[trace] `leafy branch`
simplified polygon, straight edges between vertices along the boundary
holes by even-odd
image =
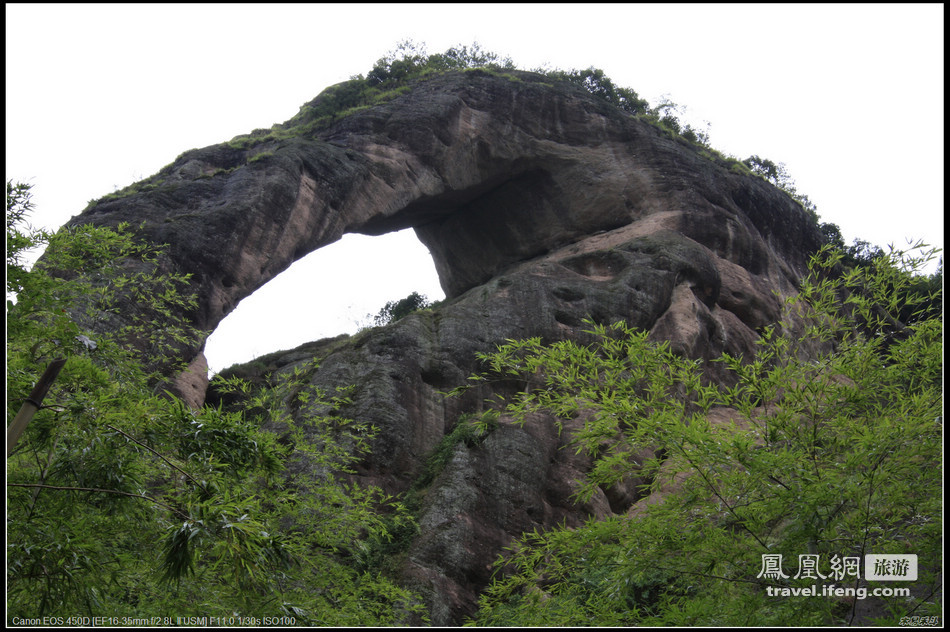
[[[34,483],[9,483],[5,484],[9,487],[15,487],[45,489],[68,491],[74,491],[98,493],[113,494],[142,499],[166,509],[182,518],[186,519],[189,517],[179,509],[146,495],[133,493],[120,490],[99,488],[54,485]]]

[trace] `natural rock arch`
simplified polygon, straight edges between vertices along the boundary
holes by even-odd
[[[664,226],[710,242],[734,262],[757,273],[779,261],[799,268],[802,242],[815,243],[817,234],[793,201],[763,182],[724,171],[689,145],[594,98],[579,87],[520,72],[497,76],[481,70],[445,74],[416,83],[406,95],[348,116],[326,129],[305,136],[268,140],[242,147],[226,144],[186,152],[130,196],[100,200],[72,221],[113,225],[126,220],[153,242],[168,244],[167,269],[193,274],[199,302],[195,325],[209,332],[243,299],[302,256],[351,232],[378,234],[411,226],[431,251],[446,295],[454,298],[512,266],[597,232],[614,229],[659,212],[678,212],[678,217],[664,219]],[[767,247],[781,256],[770,260]]]
[[[395,494],[409,489],[426,457],[463,414],[478,410],[489,391],[447,401],[442,392],[465,382],[475,367],[475,354],[509,338],[539,337],[549,340],[577,337],[586,317],[606,323],[622,319],[692,357],[710,359],[724,351],[751,355],[757,330],[780,317],[780,295],[790,295],[821,235],[800,206],[783,192],[754,176],[732,171],[727,161],[594,98],[581,88],[534,74],[472,71],[439,75],[419,81],[394,100],[356,112],[319,131],[226,144],[187,152],[128,196],[100,201],[73,221],[140,226],[145,239],[168,245],[164,269],[193,274],[200,307],[190,316],[198,327],[210,332],[240,301],[299,258],[350,231],[374,235],[412,226],[432,254],[448,300],[435,311],[416,314],[349,340],[318,341],[264,358],[268,372],[316,357],[321,364],[310,380],[321,387],[356,385],[348,415],[380,429],[370,457],[355,477]],[[552,424],[539,420],[522,428],[503,424],[477,447],[458,446],[441,479],[433,482],[404,569],[405,579],[426,590],[433,625],[457,624],[472,613],[496,555],[521,532],[624,511],[635,498],[630,489],[608,490],[579,507],[570,503],[570,486],[590,465],[569,451]],[[193,381],[179,380],[177,388],[195,404],[204,398],[202,356],[198,348],[183,350],[193,361]]]

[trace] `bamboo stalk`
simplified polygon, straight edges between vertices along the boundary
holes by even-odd
[[[20,437],[35,414],[42,406],[42,402],[65,363],[66,359],[61,358],[52,361],[34,387],[29,396],[23,404],[8,428],[7,435],[7,456],[9,457],[16,445]]]

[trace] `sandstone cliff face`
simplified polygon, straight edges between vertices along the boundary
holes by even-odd
[[[539,336],[548,341],[580,336],[584,317],[607,323],[622,319],[672,343],[683,354],[707,360],[724,352],[751,354],[757,330],[779,317],[780,296],[790,294],[820,236],[795,201],[760,179],[732,172],[684,141],[612,108],[573,85],[549,85],[546,78],[525,72],[503,77],[473,70],[428,78],[392,101],[356,113],[317,133],[236,149],[226,144],[188,152],[154,178],[154,189],[95,205],[74,220],[78,222],[145,224],[144,235],[169,247],[166,269],[193,273],[200,304],[195,323],[210,332],[240,301],[299,258],[349,232],[377,234],[412,226],[433,254],[448,299],[436,309],[415,313],[389,326],[268,356],[262,362],[275,370],[318,356],[322,363],[312,380],[321,386],[358,385],[348,416],[373,423],[381,430],[372,455],[362,466],[358,477],[394,493],[406,491],[420,473],[425,458],[463,415],[482,410],[488,390],[448,399],[441,395],[478,369],[474,355],[511,338]],[[537,418],[522,428],[502,424],[479,445],[458,444],[449,463],[426,491],[416,536],[405,564],[405,580],[427,596],[433,624],[457,623],[470,613],[501,548],[524,531],[628,510],[638,499],[635,487],[606,490],[582,507],[571,502],[572,483],[590,464],[564,446],[548,419]],[[204,383],[181,386],[195,404],[204,398]],[[189,350],[196,366],[202,367],[199,350]]]

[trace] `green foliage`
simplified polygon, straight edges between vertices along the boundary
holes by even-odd
[[[709,141],[708,122],[706,131],[698,131],[690,125],[682,123],[680,119],[685,108],[666,99],[656,107],[651,107],[648,101],[639,97],[633,89],[616,86],[602,69],[591,67],[585,70],[537,70],[552,78],[580,85],[592,95],[622,110],[662,129],[672,137],[683,139],[705,150],[709,150]]]
[[[638,115],[646,115],[650,110],[648,102],[640,98],[632,89],[615,86],[611,79],[600,69],[592,67],[585,70],[572,70],[568,71],[556,70],[544,72],[551,78],[568,81],[584,87],[590,94],[603,100],[631,114]]]
[[[784,163],[777,164],[770,160],[753,155],[742,162],[755,174],[760,176],[769,181],[773,184],[780,187],[788,183],[789,179]]]
[[[51,236],[49,232],[30,226],[28,220],[34,209],[30,184],[7,182],[6,213],[7,303],[8,312],[12,304],[8,302],[29,283],[29,274],[27,256],[30,251],[45,245]]]
[[[493,410],[479,416],[463,415],[452,429],[426,457],[421,472],[396,506],[398,510],[384,517],[385,536],[372,535],[360,543],[355,553],[360,568],[378,568],[399,574],[413,540],[419,533],[416,519],[423,507],[423,501],[426,491],[443,471],[460,444],[471,447],[480,444],[496,425],[497,414]]]
[[[454,71],[480,70],[517,79],[510,71],[517,68],[511,59],[483,49],[479,44],[452,47],[441,53],[428,54],[424,44],[405,40],[377,61],[366,76],[358,75],[345,82],[327,88],[316,98],[303,106],[295,117],[283,124],[231,139],[229,146],[245,149],[265,142],[312,134],[355,112],[386,101],[406,92],[411,82],[436,74]],[[632,89],[615,85],[602,69],[592,67],[584,70],[536,70],[556,81],[564,81],[579,85],[592,95],[630,114],[635,115],[701,147],[708,147],[708,131],[700,132],[679,121],[681,107],[667,102],[654,109]]]
[[[235,137],[228,144],[234,148],[247,149],[262,143],[312,134],[355,112],[392,99],[407,91],[410,83],[435,74],[456,71],[480,70],[517,79],[510,71],[517,69],[511,59],[483,49],[478,43],[452,47],[441,53],[428,53],[424,44],[406,40],[378,60],[366,75],[358,75],[345,82],[329,87],[313,100],[301,107],[297,115],[285,123],[273,126],[270,130],[257,130],[252,134]],[[592,67],[584,70],[536,70],[556,81],[564,81],[579,85],[594,96],[632,115],[636,115],[700,146],[708,146],[708,132],[701,132],[679,122],[679,107],[669,102],[654,109],[632,89],[616,86],[602,69]]]
[[[308,623],[315,625],[391,625],[403,622],[410,613],[422,614],[412,595],[379,572],[384,556],[370,554],[415,527],[403,506],[374,487],[365,487],[347,482],[343,475],[355,473],[354,466],[369,453],[369,444],[377,432],[374,427],[339,416],[339,411],[349,403],[349,387],[327,392],[308,382],[318,365],[312,361],[270,376],[264,388],[256,388],[237,377],[218,381],[218,391],[237,393],[254,425],[268,428],[271,438],[279,436],[278,444],[285,446],[281,477],[260,489],[261,513],[267,520],[269,533],[279,533],[279,547],[271,547],[268,554],[274,558],[281,551],[292,564],[282,569],[280,577],[261,590],[259,597],[279,595],[282,603],[293,603]],[[245,544],[237,539],[234,544],[243,550]],[[233,578],[239,586],[243,577]]]
[[[824,243],[828,244],[843,250],[845,247],[844,240],[840,228],[837,224],[824,222],[819,225],[819,229],[824,239]]]
[[[923,319],[939,318],[943,311],[942,290],[942,257],[936,269],[931,275],[916,274],[904,285],[894,288],[899,302],[905,305],[898,313],[898,321],[910,323]],[[855,239],[851,246],[846,246],[839,227],[832,223],[821,223],[820,228],[826,243],[840,252],[840,264],[844,269],[865,268],[872,268],[888,257],[883,249],[862,239]]]
[[[181,292],[187,279],[159,274],[154,265],[161,251],[139,245],[127,231],[88,227],[51,234],[24,226],[31,209],[28,186],[8,184],[8,365],[8,419],[13,415],[50,359],[63,356],[67,363],[7,462],[8,515],[7,550],[8,619],[53,616],[293,616],[298,623],[337,625],[393,625],[420,611],[414,598],[373,567],[358,563],[357,553],[367,540],[385,540],[406,518],[401,507],[375,489],[349,484],[344,477],[365,454],[374,429],[339,416],[347,392],[326,393],[306,382],[316,367],[306,366],[270,378],[270,387],[259,392],[236,378],[218,387],[238,393],[241,406],[191,409],[166,394],[157,395],[139,352],[128,351],[127,340],[149,342],[155,328],[148,315],[159,313],[171,328],[157,336],[188,337],[187,323],[170,321],[168,315],[191,303]],[[118,307],[120,294],[135,297],[139,310],[120,327],[102,327]],[[42,262],[29,269],[23,253],[47,244]],[[150,351],[162,352],[160,341],[151,342]]]
[[[510,59],[502,59],[494,53],[485,51],[477,44],[451,48],[443,53],[427,54],[424,45],[407,40],[402,42],[378,61],[365,77],[358,75],[345,82],[331,86],[301,108],[297,115],[285,123],[276,125],[269,130],[258,130],[251,134],[236,137],[228,143],[233,148],[248,149],[263,143],[310,135],[326,128],[337,121],[356,112],[393,99],[408,91],[410,82],[435,73],[480,68],[500,71],[514,67]]]
[[[445,435],[436,447],[428,456],[424,464],[421,474],[413,484],[412,491],[417,491],[428,487],[444,469],[454,454],[457,447],[461,444],[472,447],[481,443],[497,424],[497,412],[490,410],[478,416],[466,415],[461,417],[451,431]]]
[[[473,381],[522,379],[528,387],[505,403],[505,413],[522,422],[530,412],[543,411],[564,419],[583,416],[583,427],[571,436],[571,446],[594,457],[594,466],[576,492],[583,499],[632,475],[653,481],[643,492],[657,495],[633,517],[619,516],[573,529],[527,534],[499,564],[498,576],[482,598],[475,623],[487,625],[824,625],[852,620],[850,605],[830,598],[797,599],[769,597],[766,587],[810,586],[815,579],[764,579],[761,555],[780,553],[790,565],[802,554],[817,554],[826,566],[832,558],[877,553],[916,553],[922,565],[916,598],[881,598],[896,619],[907,614],[941,614],[933,596],[940,582],[942,496],[941,492],[942,320],[926,311],[935,296],[910,292],[923,264],[933,256],[893,252],[839,275],[842,252],[827,247],[813,257],[799,296],[788,300],[786,320],[763,331],[755,358],[721,357],[734,379],[731,387],[704,384],[699,365],[621,324],[591,327],[592,343],[513,341],[482,357],[489,369]],[[918,317],[911,325],[897,321],[903,309]],[[856,587],[854,578],[836,582]]]
[[[248,164],[268,159],[275,154],[271,151],[266,151],[254,154],[247,159]]]
[[[802,206],[812,223],[819,228],[825,237],[834,239],[836,226],[827,224],[820,224],[816,206],[808,197],[797,190],[794,180],[790,176],[784,163],[775,163],[768,159],[753,155],[741,162],[755,175],[761,177],[787,193]],[[836,236],[840,238],[840,229]]]
[[[432,306],[425,295],[421,295],[417,292],[413,292],[405,298],[395,301],[390,301],[375,315],[374,320],[375,326],[383,326],[395,322],[408,315],[414,312]]]
[[[58,357],[73,357],[59,383],[71,378],[73,365],[85,363],[103,375],[102,379],[132,377],[149,381],[157,378],[144,372],[145,352],[152,361],[160,361],[173,353],[178,346],[193,343],[199,335],[180,314],[195,308],[195,297],[184,293],[189,283],[189,276],[160,274],[156,266],[161,250],[137,242],[125,224],[115,230],[92,226],[62,229],[55,233],[29,228],[24,221],[32,209],[28,186],[8,184],[8,225],[7,281],[8,401],[20,402],[49,361]],[[47,247],[43,259],[31,268],[22,256],[25,251]],[[157,316],[165,322],[160,331],[152,325]],[[123,346],[131,340],[135,348]]]
[[[399,43],[395,49],[377,61],[373,68],[366,76],[366,81],[370,86],[389,85],[402,82],[431,73],[479,68],[513,69],[515,64],[508,58],[501,58],[495,53],[483,50],[476,42],[470,48],[466,46],[448,48],[444,53],[427,54],[425,45],[406,40]]]

